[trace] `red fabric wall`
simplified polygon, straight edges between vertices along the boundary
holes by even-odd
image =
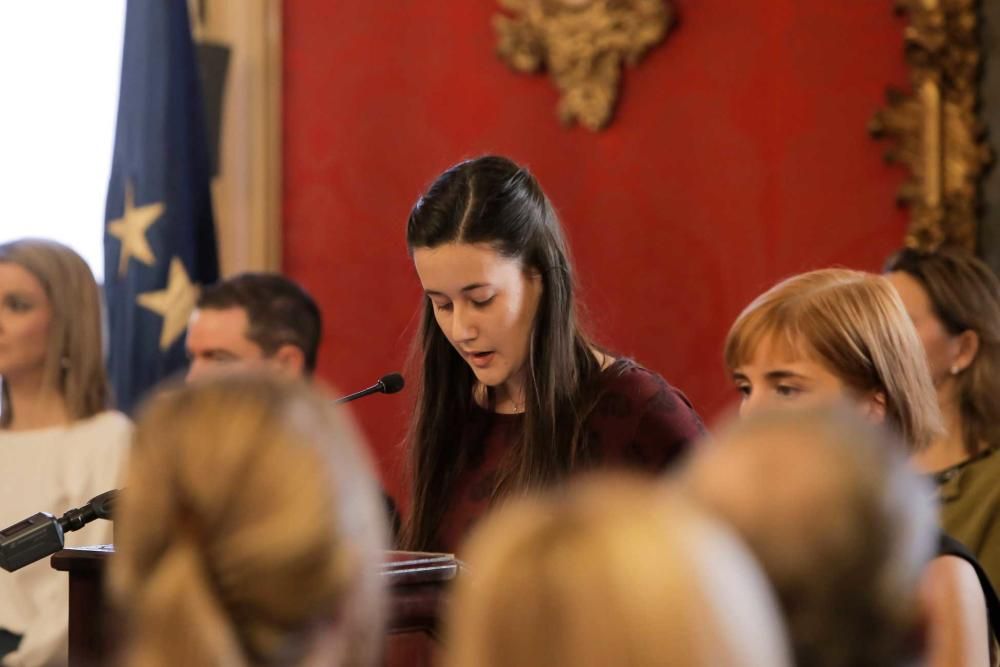
[[[735,398],[721,366],[721,344],[731,320],[751,298],[784,275],[833,264],[874,270],[903,236],[906,216],[894,206],[894,194],[903,174],[882,164],[882,147],[866,137],[866,123],[882,102],[885,85],[907,82],[901,47],[903,20],[893,15],[891,0],[767,0],[674,0],[681,20],[665,43],[625,76],[616,122],[601,134],[559,127],[555,114],[557,95],[548,77],[515,74],[496,58],[491,18],[498,10],[495,0],[372,0],[365,2],[286,0],[284,7],[284,270],[317,296],[327,322],[319,374],[347,391],[370,384],[382,373],[402,368],[420,303],[420,290],[403,242],[405,218],[414,199],[441,170],[460,159],[490,151],[506,154],[530,166],[561,213],[574,255],[583,296],[598,340],[656,370],[687,393],[708,420]],[[402,493],[402,439],[409,404],[404,395],[368,398],[354,407],[377,454],[390,492]]]

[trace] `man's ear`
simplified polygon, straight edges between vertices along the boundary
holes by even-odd
[[[282,373],[294,377],[299,377],[305,375],[305,355],[301,348],[290,344],[283,344],[278,349],[271,357],[271,359]]]

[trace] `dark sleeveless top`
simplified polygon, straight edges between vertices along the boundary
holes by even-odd
[[[987,574],[971,552],[963,544],[946,534],[942,532],[940,536],[937,556],[955,556],[967,562],[973,567],[983,591],[987,609],[989,627],[992,637],[1000,642],[999,628],[1000,630],[1000,600]]]

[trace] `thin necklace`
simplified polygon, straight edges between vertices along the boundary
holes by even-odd
[[[481,384],[477,384],[474,390],[476,401],[485,407],[487,407],[487,388]],[[519,404],[512,398],[507,398],[505,402],[509,403],[511,412],[505,414],[521,414],[525,412],[526,406],[524,401]],[[494,410],[498,409],[499,405],[495,404]]]

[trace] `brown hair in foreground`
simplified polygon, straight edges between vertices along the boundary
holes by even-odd
[[[143,667],[185,665],[299,665],[322,656],[323,664],[372,666],[381,647],[384,600],[377,568],[386,540],[386,527],[374,477],[358,436],[346,416],[330,406],[330,400],[302,384],[266,377],[240,374],[167,389],[145,407],[138,421],[127,485],[116,515],[118,554],[109,574],[113,597],[130,630],[124,664]]]
[[[629,666],[728,667],[788,665],[781,623],[766,583],[746,549],[729,532],[656,483],[625,475],[579,481],[558,494],[512,501],[487,518],[473,536],[466,551],[469,575],[459,581],[450,609],[445,667],[538,667],[556,665],[583,667]]]
[[[917,591],[922,572],[933,555],[937,539],[936,516],[930,485],[908,468],[906,449],[895,434],[868,422],[847,406],[765,413],[735,423],[694,459],[683,483],[693,498],[735,527],[754,552],[776,590],[786,618],[796,664],[814,666],[892,667],[906,665],[919,656],[922,618]]]

